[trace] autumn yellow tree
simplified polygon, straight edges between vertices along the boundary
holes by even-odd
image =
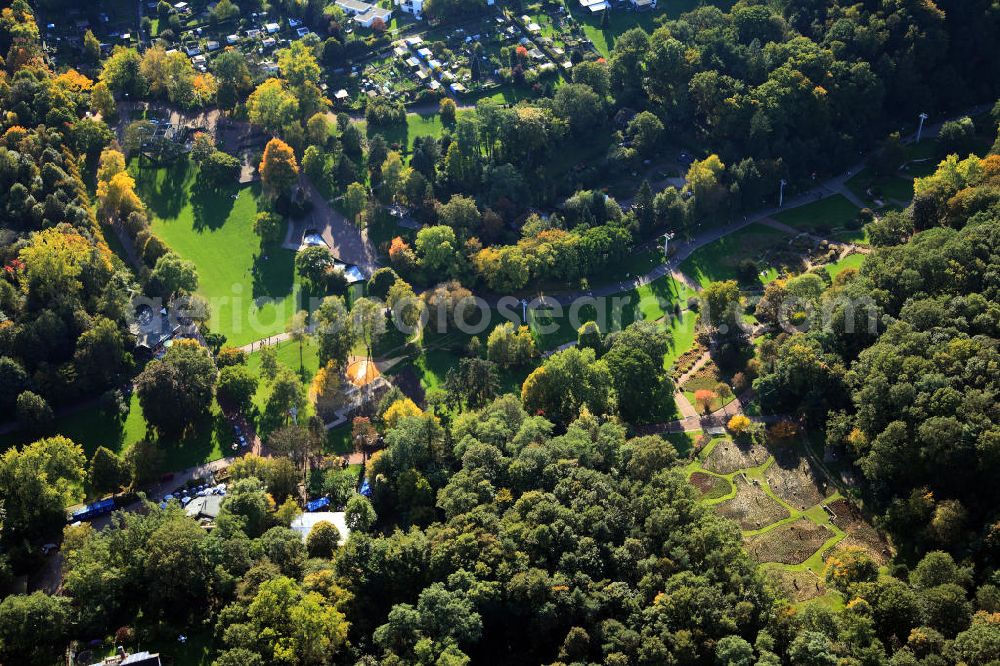
[[[97,189],[99,208],[102,216],[108,220],[122,219],[132,213],[143,209],[143,205],[135,191],[135,180],[125,171],[116,174],[108,181],[99,181]]]
[[[729,419],[727,427],[734,435],[741,435],[747,432],[751,426],[751,422],[749,418],[742,414],[737,414]]]
[[[29,244],[20,250],[19,258],[24,265],[24,272],[21,284],[28,294],[39,300],[61,298],[78,293],[82,287],[80,278],[84,271],[110,274],[112,267],[110,253],[106,247],[97,247],[80,234],[61,228],[50,228],[31,235]]]
[[[279,138],[272,138],[265,147],[262,160],[259,166],[259,170],[264,187],[273,195],[278,195],[286,191],[294,185],[298,178],[299,168],[292,148]]]
[[[83,92],[91,89],[93,85],[93,81],[91,79],[74,69],[70,69],[55,78],[54,83],[62,88],[75,93]]]
[[[874,581],[878,576],[878,565],[866,551],[856,546],[848,546],[841,549],[827,559],[824,571],[824,579],[835,588],[843,592],[847,592],[848,588],[856,583]]]
[[[110,181],[113,176],[124,171],[126,167],[124,154],[119,151],[112,148],[106,148],[101,152],[97,174],[98,182],[105,182]]]
[[[726,167],[716,154],[711,154],[703,160],[696,160],[690,166],[686,178],[687,188],[694,196],[694,204],[697,216],[712,216],[718,211],[726,194],[727,190],[720,181]]]
[[[382,417],[388,429],[392,429],[404,418],[415,416],[419,416],[423,414],[422,410],[409,398],[402,398],[392,403],[386,410]]]
[[[396,151],[392,151],[388,155],[381,167],[383,194],[391,202],[393,202],[402,189],[403,183],[408,176],[410,169],[403,164],[400,154]]]
[[[119,151],[108,147],[101,153],[97,174],[97,188],[98,208],[101,215],[105,220],[121,219],[127,217],[131,212],[143,210],[143,205],[135,191],[135,180],[126,172],[126,164],[124,155]]]
[[[310,392],[313,396],[317,412],[324,420],[331,419],[337,409],[343,405],[342,381],[340,373],[331,360],[317,371],[313,379]]]

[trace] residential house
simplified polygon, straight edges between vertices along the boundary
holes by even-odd
[[[417,19],[422,19],[423,4],[423,0],[396,0],[397,6],[404,12],[410,14]]]

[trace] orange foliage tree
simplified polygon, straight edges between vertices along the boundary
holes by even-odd
[[[263,184],[266,190],[275,195],[285,192],[293,186],[298,179],[299,167],[292,148],[279,138],[272,138],[268,143],[265,148],[259,170]]]
[[[708,414],[711,410],[712,403],[716,400],[717,396],[715,392],[707,389],[702,389],[695,392],[695,401],[705,414]]]

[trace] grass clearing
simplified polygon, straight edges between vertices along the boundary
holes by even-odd
[[[877,178],[870,168],[866,167],[846,182],[846,185],[855,196],[867,203],[873,208],[877,207],[875,199],[882,199],[884,204],[898,203],[906,205],[913,199],[913,177],[905,178],[894,175]]]
[[[197,265],[199,280],[198,293],[208,300],[211,313],[210,328],[226,336],[229,343],[237,346],[282,332],[297,308],[298,285],[294,265],[294,251],[278,248],[261,249],[258,237],[253,231],[253,222],[258,210],[259,186],[232,187],[221,191],[206,191],[197,187],[199,169],[186,159],[167,167],[154,168],[133,163],[130,170],[137,182],[137,191],[152,215],[152,229],[174,252]]]
[[[277,359],[279,363],[293,370],[299,377],[307,392],[313,377],[319,368],[318,346],[311,337],[302,344],[301,366],[299,344],[291,340],[287,340],[275,345]],[[284,424],[283,418],[273,414],[268,414],[267,404],[273,389],[272,384],[261,375],[261,363],[259,350],[248,356],[247,366],[258,378],[258,387],[253,399],[253,403],[256,413],[247,416],[255,418],[258,434],[265,439],[270,432]],[[299,415],[299,422],[304,423],[314,413],[312,402],[308,400],[305,411]]]
[[[406,153],[411,152],[415,138],[423,136],[432,136],[439,139],[446,129],[451,130],[452,128],[445,125],[437,112],[427,113],[417,113],[411,112],[406,114],[406,126],[401,126],[368,128],[366,120],[355,121],[361,131],[369,137],[380,133],[392,149],[403,149]],[[457,111],[459,117],[471,113],[471,110],[461,109]]]
[[[777,259],[784,243],[792,238],[784,232],[761,224],[755,223],[706,245],[696,250],[680,264],[679,270],[694,279],[704,287],[715,281],[737,279],[739,264],[745,260],[753,260],[764,274],[757,277],[762,283],[774,279],[778,273]]]
[[[88,460],[100,445],[118,453],[122,453],[146,435],[146,424],[137,396],[133,393],[129,400],[126,414],[122,415],[109,414],[98,406],[89,406],[57,418],[51,433],[65,436],[81,446]],[[0,437],[0,451],[13,446],[21,446],[36,441],[38,437],[15,431]]]
[[[353,443],[351,437],[352,424],[349,422],[328,430],[327,438],[327,446],[325,450],[328,453],[342,454],[347,454],[353,451]]]
[[[811,571],[806,569],[799,570],[786,568],[779,565],[767,565],[764,569],[766,576],[785,594],[787,598],[796,603],[806,602],[821,597],[827,593],[827,589],[819,577]]]
[[[838,194],[812,203],[785,211],[774,216],[777,221],[799,230],[822,236],[828,236],[833,232],[838,232],[834,237],[843,240],[864,240],[863,230],[853,228],[859,209],[844,196]]]
[[[661,435],[673,445],[681,457],[688,457],[694,449],[695,443],[698,437],[702,433],[698,432],[690,432],[668,433]]]
[[[216,651],[214,638],[211,629],[191,633],[185,631],[185,639],[183,643],[178,641],[176,637],[167,638],[165,632],[161,632],[154,638],[144,648],[154,652],[158,652],[170,659],[168,663],[172,663],[178,666],[208,666],[213,663]]]
[[[601,13],[595,15],[584,11],[574,3],[570,3],[570,13],[582,26],[585,34],[604,57],[608,57],[618,38],[626,31],[633,28],[641,28],[648,33],[656,29],[661,20],[677,17],[696,8],[702,0],[667,0],[656,10],[641,12],[618,9],[608,12],[608,25],[605,29],[601,27],[602,18]],[[733,0],[716,0],[710,3],[727,11],[733,4]]]
[[[628,255],[628,257],[618,264],[588,279],[591,288],[596,288],[644,275],[664,262],[662,249],[654,246],[642,248]]]
[[[864,254],[857,253],[851,254],[835,262],[825,265],[825,269],[832,279],[848,268],[855,268],[860,270],[864,262],[865,258]]]
[[[90,406],[73,412],[57,419],[51,432],[43,436],[62,435],[80,445],[89,460],[98,447],[103,446],[120,455],[125,453],[131,446],[147,437],[147,426],[137,394],[132,392],[125,415],[110,414],[97,406]],[[221,458],[229,453],[227,446],[232,443],[231,427],[224,417],[218,404],[214,400],[208,416],[202,423],[192,423],[192,430],[182,441],[159,441],[163,457],[160,467],[163,472],[173,472]],[[0,438],[0,451],[12,446],[22,446],[41,438],[16,431]]]
[[[678,359],[694,345],[696,333],[697,314],[689,310],[683,310],[680,317],[671,317],[668,331],[670,339],[670,346],[663,365],[668,369],[675,365]]]
[[[670,276],[665,276],[650,283],[599,301],[601,309],[591,304],[550,309],[534,308],[529,311],[529,325],[540,350],[550,350],[577,339],[579,326],[589,321],[595,321],[604,333],[623,329],[636,320],[658,321],[662,320],[671,334],[672,341],[670,355],[680,355],[689,348],[694,335],[694,315],[686,310],[686,299],[694,294],[686,285]],[[667,365],[673,362],[672,356]]]

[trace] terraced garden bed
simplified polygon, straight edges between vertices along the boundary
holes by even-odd
[[[727,439],[718,442],[710,452],[704,464],[705,469],[718,474],[729,474],[739,470],[758,466],[766,462],[769,455],[767,451],[763,446],[757,445],[744,446],[738,445],[732,440]]]
[[[703,472],[695,472],[689,477],[689,481],[699,492],[702,499],[709,500],[722,498],[732,492],[733,486],[726,478]]]
[[[765,477],[771,490],[786,503],[802,511],[821,502],[828,494],[827,487],[805,457],[800,457],[793,451],[783,451],[775,457],[775,463],[769,466],[765,472]]]
[[[793,522],[778,526],[759,535],[750,538],[747,542],[747,550],[751,557],[760,564],[771,562],[793,565],[803,563],[819,549],[834,533],[828,528],[803,517]]]
[[[717,513],[737,523],[744,530],[758,530],[789,516],[788,510],[767,494],[757,483],[750,481],[740,473],[733,477],[736,489],[736,497],[716,505],[715,509]]]

